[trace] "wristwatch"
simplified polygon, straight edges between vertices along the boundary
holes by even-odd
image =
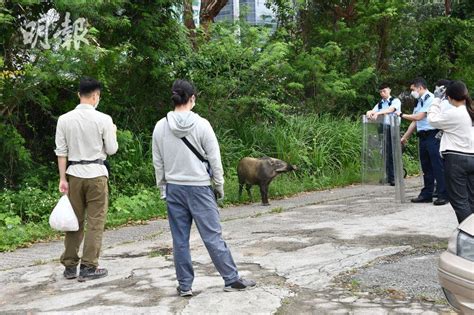
[[[400,114],[400,118],[403,118],[404,113],[402,111]]]

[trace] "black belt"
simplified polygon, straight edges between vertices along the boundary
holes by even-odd
[[[432,129],[434,130],[430,130],[418,131],[417,133],[417,137],[420,138],[426,138],[430,136],[434,136],[440,131],[437,129]]]
[[[446,150],[442,152],[441,152],[443,156],[451,154],[453,155],[457,155],[468,156],[474,157],[474,153],[463,152],[459,151],[451,150]]]
[[[68,161],[68,165],[80,165],[95,164],[104,165],[104,160],[100,159],[95,159],[97,160],[90,160],[72,161]]]

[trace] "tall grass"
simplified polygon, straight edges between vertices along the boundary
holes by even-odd
[[[287,119],[274,122],[253,123],[250,121],[234,122],[233,129],[218,133],[226,176],[226,200],[231,203],[238,202],[238,186],[236,174],[236,167],[239,160],[246,156],[260,157],[269,156],[281,159],[298,166],[298,171],[280,176],[270,187],[270,197],[280,196],[292,194],[302,191],[314,190],[352,183],[360,180],[360,162],[362,133],[360,123],[346,118],[340,118],[327,115],[315,115],[311,116],[294,116]],[[261,198],[256,188],[253,195],[255,200]],[[245,196],[243,200],[249,200]]]
[[[360,168],[361,136],[361,128],[360,123],[346,118],[338,118],[327,115],[301,116],[290,117],[286,120],[256,124],[249,121],[244,121],[219,137],[225,168],[235,168],[241,157],[248,156],[269,156],[281,159],[298,166],[300,174],[311,176],[326,175],[332,175],[348,168]],[[238,142],[238,146],[232,145]]]

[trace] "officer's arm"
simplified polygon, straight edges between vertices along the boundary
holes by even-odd
[[[403,114],[401,117],[410,121],[419,121],[424,119],[425,117],[426,119],[426,112],[418,112],[420,113],[412,114]]]
[[[396,111],[396,108],[392,106],[391,107],[381,110],[376,114],[380,115],[392,113]]]
[[[405,143],[410,137],[414,132],[416,128],[416,122],[413,121],[409,126],[407,130],[403,136],[401,140],[402,143]]]

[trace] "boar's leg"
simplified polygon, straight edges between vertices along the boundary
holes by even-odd
[[[249,196],[250,201],[254,201],[253,200],[251,192],[251,189],[252,185],[250,184],[246,184],[246,190]]]
[[[262,205],[266,206],[270,205],[268,201],[268,188],[269,184],[268,183],[264,183],[260,185],[260,189],[262,202]]]
[[[238,197],[239,201],[241,198],[244,184],[243,183],[239,183],[239,188]]]

